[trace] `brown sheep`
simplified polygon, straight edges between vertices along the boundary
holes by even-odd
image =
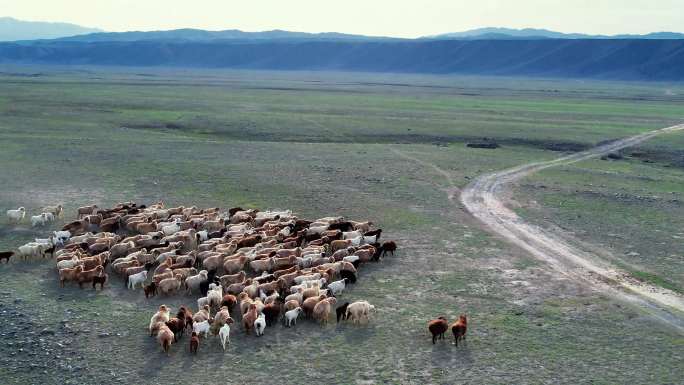
[[[254,327],[254,323],[258,317],[256,304],[250,304],[247,313],[243,316],[242,323],[246,334],[249,334],[249,331]]]
[[[448,329],[448,323],[445,317],[439,317],[439,318],[429,321],[428,326],[429,330],[432,335],[432,343],[435,344],[437,339],[444,339],[444,334]]]
[[[104,273],[104,266],[99,265],[93,269],[87,270],[83,270],[77,274],[77,281],[81,289],[84,283],[92,283],[94,277],[98,276],[102,276]]]
[[[247,263],[248,259],[246,256],[239,256],[241,257],[230,259],[226,259],[223,265],[225,274],[234,274],[244,269],[244,265]]]
[[[302,305],[302,308],[306,317],[311,317],[313,313],[315,306],[321,301],[327,298],[325,295],[321,295],[313,297],[312,297],[305,299]]]
[[[230,310],[228,311],[233,311],[234,307],[237,303],[237,300],[235,296],[230,294],[225,294],[223,297],[221,304],[221,307],[226,307]]]
[[[289,300],[283,305],[284,311],[289,311],[294,309],[300,306],[300,304],[298,301],[293,299],[294,300]]]
[[[252,236],[244,237],[237,242],[237,248],[239,249],[245,247],[252,247],[261,242],[262,238],[260,235],[256,235]]]
[[[100,290],[103,290],[104,286],[108,279],[108,275],[105,273],[101,276],[97,276],[93,277],[93,280],[92,285],[93,289],[96,289],[96,285],[99,284],[100,284]]]
[[[225,292],[229,293],[230,294],[237,295],[241,293],[244,289],[246,286],[251,285],[252,281],[251,279],[248,279],[242,282],[232,284],[225,288],[224,287]]]
[[[199,337],[196,332],[193,331],[191,336],[190,343],[190,352],[194,354],[197,354],[198,349],[199,345]]]
[[[331,252],[333,253],[339,250],[345,249],[352,246],[352,241],[350,240],[335,240],[330,243]]]
[[[230,275],[228,274],[219,277],[220,282],[223,287],[227,287],[232,284],[241,282],[245,280],[246,276],[245,272],[243,271],[238,272],[240,273]]]
[[[175,336],[171,329],[165,324],[162,322],[158,330],[157,336],[157,340],[165,353],[169,354],[169,350],[171,345],[175,340]]]
[[[329,316],[331,312],[332,306],[336,304],[336,298],[331,297],[323,299],[316,304],[313,309],[313,315],[314,319],[319,320],[323,324],[327,324]]]
[[[149,284],[144,286],[144,290],[145,298],[149,298],[151,296],[156,296],[157,292],[157,283],[153,281]]]
[[[93,269],[98,266],[104,266],[107,261],[109,257],[109,252],[104,252],[95,256],[82,258],[81,260],[84,266],[84,270],[88,270]]]
[[[223,257],[221,254],[217,254],[206,258],[202,263],[203,266],[205,270],[210,271],[218,271],[219,268],[223,262]]]
[[[273,274],[275,278],[279,278],[284,275],[300,271],[298,266],[293,266],[293,267],[283,270],[278,270],[273,273]]]
[[[67,281],[76,281],[79,275],[82,271],[82,265],[77,265],[76,267],[72,268],[59,269],[60,286],[64,288],[64,283]]]
[[[459,340],[465,341],[466,337],[467,327],[467,318],[465,314],[459,315],[459,320],[455,322],[451,325],[451,329],[454,336],[455,341],[454,342],[457,347]]]
[[[91,206],[86,206],[80,207],[77,209],[78,217],[79,219],[85,216],[93,214],[98,209],[97,205],[89,205]]]
[[[164,279],[173,278],[174,276],[173,272],[172,271],[168,271],[161,274],[156,274],[153,276],[153,280],[156,285],[159,286],[159,285]]]
[[[168,295],[179,290],[181,286],[182,280],[182,275],[176,275],[172,278],[167,278],[161,281],[158,286],[162,294]]]

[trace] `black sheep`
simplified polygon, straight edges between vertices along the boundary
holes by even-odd
[[[336,309],[337,321],[339,324],[340,320],[340,319],[345,320],[346,320],[346,311],[349,304],[349,302],[345,302],[343,305],[339,306]]]

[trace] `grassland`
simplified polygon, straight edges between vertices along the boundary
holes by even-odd
[[[359,282],[342,300],[367,299],[379,307],[369,326],[299,324],[296,329],[273,328],[260,340],[234,331],[229,352],[221,352],[217,340],[201,345],[199,357],[189,357],[185,339],[167,359],[144,331],[153,309],[161,303],[195,303],[192,297],[145,299],[140,292],[128,293],[116,277],[104,293],[59,287],[49,262],[14,263],[0,267],[0,312],[16,314],[1,336],[0,371],[4,383],[78,383],[243,382],[282,383],[322,382],[327,383],[677,383],[684,375],[682,336],[632,309],[552,273],[521,252],[488,235],[457,206],[446,200],[444,177],[398,153],[428,161],[449,172],[456,187],[463,187],[478,174],[560,155],[547,148],[583,148],[603,141],[677,123],[684,117],[682,85],[565,82],[561,81],[318,73],[239,72],[84,68],[78,69],[6,68],[0,76],[0,207],[26,206],[30,213],[47,204],[64,203],[68,212],[87,202],[106,204],[128,199],[227,207],[291,208],[306,218],[338,213],[353,218],[371,218],[401,244],[399,254],[363,269]],[[682,169],[677,157],[684,141],[679,135],[644,145],[640,160],[592,161],[539,174],[520,186],[521,211],[534,220],[552,220],[577,232],[581,239],[610,247],[597,229],[620,220],[609,232],[631,240],[638,255],[617,254],[615,259],[676,286],[682,284],[681,241],[672,237],[681,231],[681,203],[643,200],[633,204],[609,198],[614,189],[645,196],[644,191],[682,201]],[[472,324],[467,346],[431,345],[424,323],[433,316],[446,315],[451,319],[467,311]],[[0,223],[0,249],[12,249],[42,232]],[[492,137],[504,146],[496,150],[468,149],[464,142]],[[590,182],[606,194],[573,193]]]

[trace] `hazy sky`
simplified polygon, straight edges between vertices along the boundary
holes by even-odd
[[[0,16],[9,16],[25,20],[69,22],[110,31],[171,29],[189,27],[215,30],[226,29],[239,29],[250,31],[277,29],[311,32],[323,32],[330,31],[374,35],[410,37],[458,31],[487,26],[546,28],[563,32],[579,32],[597,34],[640,33],[656,31],[671,31],[684,32],[684,0],[347,0],[341,1],[319,0],[96,0],[0,0]]]

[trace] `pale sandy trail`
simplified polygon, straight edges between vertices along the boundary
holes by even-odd
[[[596,157],[635,145],[661,134],[684,130],[684,124],[652,131],[616,141],[581,152],[550,161],[538,162],[480,176],[464,188],[460,196],[462,203],[471,214],[495,233],[523,249],[561,273],[573,279],[582,281],[601,291],[633,304],[684,333],[684,298],[680,295],[662,288],[646,284],[632,278],[625,272],[618,269],[567,235],[527,223],[512,210],[506,207],[504,195],[512,183],[533,173],[551,167],[570,164]],[[393,149],[398,155],[432,168],[445,177],[449,185],[447,192],[450,200],[454,199],[454,193],[458,190],[448,173],[435,165]]]
[[[684,130],[684,125],[678,125],[649,132],[609,143],[578,153],[549,161],[529,164],[481,176],[464,188],[461,194],[461,202],[470,213],[497,234],[547,263],[558,271],[572,278],[587,281],[598,289],[637,305],[663,321],[684,332],[684,298],[678,294],[662,288],[642,283],[616,268],[567,235],[527,223],[512,210],[506,207],[503,196],[510,184],[535,172],[551,167],[565,165],[604,155],[618,150],[638,144],[660,134]]]

